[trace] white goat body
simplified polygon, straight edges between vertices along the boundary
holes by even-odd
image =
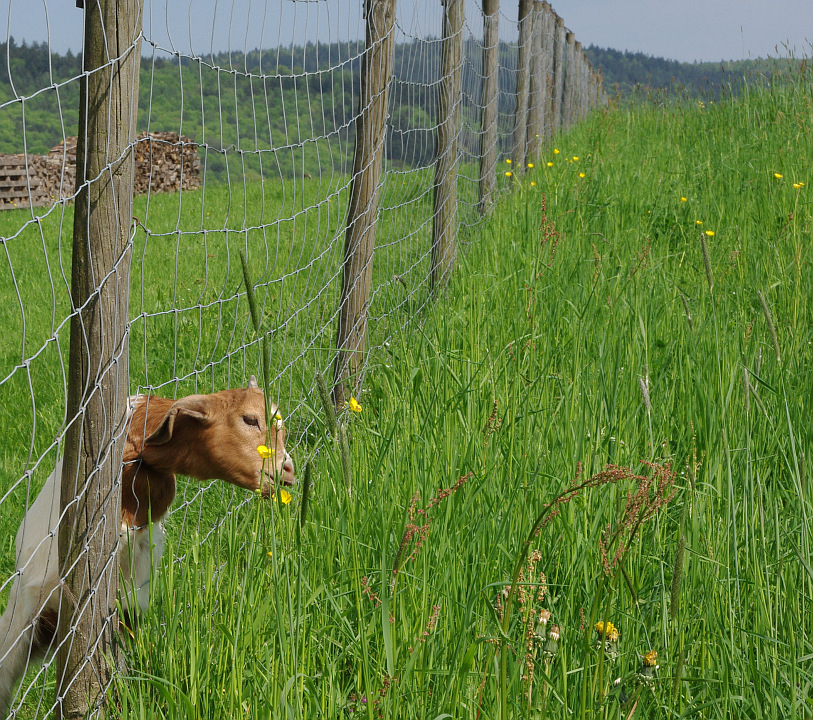
[[[174,401],[154,396],[132,397],[129,424],[123,457],[119,562],[122,607],[133,615],[148,609],[150,579],[164,551],[164,533],[162,519],[175,496],[175,472],[200,479],[222,479],[250,490],[261,490],[266,497],[275,481],[294,484],[293,464],[284,446],[285,430],[279,418],[266,430],[264,397],[253,377],[248,388],[203,395],[194,395]],[[16,537],[16,571],[8,602],[0,621],[0,718],[6,718],[15,686],[29,664],[42,658],[54,638],[60,604],[60,574],[58,550],[62,464],[60,460],[24,517]],[[256,448],[264,443],[274,450],[274,460],[264,463]]]

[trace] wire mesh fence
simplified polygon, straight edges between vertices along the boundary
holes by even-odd
[[[430,301],[455,255],[492,204],[539,151],[541,140],[565,129],[604,100],[599,80],[548,3],[446,0],[445,4],[404,0],[243,2],[193,4],[181,12],[168,3],[117,3],[132,9],[132,26],[111,34],[104,15],[114,3],[86,0],[84,10],[46,2],[34,12],[10,0],[0,83],[0,328],[0,426],[4,439],[0,465],[0,708],[0,717],[72,714],[67,702],[77,675],[87,675],[84,710],[93,710],[115,671],[116,600],[122,555],[133,541],[132,518],[121,513],[122,467],[136,395],[157,395],[171,399],[243,386],[262,369],[261,344],[251,325],[239,255],[247,257],[271,351],[271,393],[285,416],[291,453],[311,427],[315,372],[335,379],[334,396],[339,405],[361,390],[368,357]],[[250,495],[235,485],[179,479],[176,500],[167,513],[169,556],[181,562],[191,541],[205,545],[221,518]],[[106,196],[104,226],[91,230]],[[123,87],[123,104],[111,109],[110,98]]]

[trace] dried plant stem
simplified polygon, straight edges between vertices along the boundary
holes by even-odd
[[[315,376],[317,389],[324,409],[329,433],[333,438],[337,437],[337,423],[335,407],[331,400],[329,391],[324,378],[321,373],[317,372]]]
[[[702,232],[700,237],[701,241],[701,246],[704,266],[710,292],[713,292],[713,288],[714,284],[709,254],[706,242],[706,235]]]
[[[780,351],[776,329],[766,300],[762,292],[758,290],[757,292],[768,327],[778,364],[779,363],[781,365]]]

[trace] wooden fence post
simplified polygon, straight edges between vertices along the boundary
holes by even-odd
[[[459,118],[462,88],[462,34],[465,0],[444,0],[444,7],[441,74],[439,86],[439,122],[437,134],[434,193],[433,234],[431,262],[430,290],[433,295],[447,283],[456,256],[457,212],[457,183]]]
[[[481,215],[486,213],[491,207],[496,180],[495,170],[497,150],[498,83],[499,77],[499,0],[483,0],[482,7],[484,28],[483,35],[482,67],[483,77],[482,81],[479,183],[479,198],[478,207]]]
[[[366,14],[366,42],[361,71],[360,115],[356,118],[356,138],[353,175],[348,206],[341,291],[337,329],[337,354],[334,366],[333,400],[337,408],[343,407],[348,399],[346,394],[348,382],[356,383],[363,360],[366,342],[369,297],[372,278],[372,265],[383,158],[385,150],[385,126],[388,104],[388,95],[393,61],[396,0],[365,0]]]
[[[551,123],[553,135],[562,129],[562,108],[565,68],[565,58],[566,32],[563,19],[559,15],[555,15],[554,40],[553,75]]]
[[[567,32],[565,37],[566,39],[564,69],[564,84],[562,106],[562,127],[566,130],[572,127],[574,119],[575,88],[577,75],[577,71],[575,57],[575,35],[571,32]]]
[[[553,124],[552,97],[554,78],[554,51],[555,15],[549,2],[543,2],[543,20],[542,53],[543,65],[542,70],[544,83],[543,90],[543,136],[546,140],[551,137]]]
[[[516,98],[514,118],[514,125],[511,150],[511,159],[513,163],[513,172],[518,175],[524,170],[526,159],[526,149],[527,121],[530,68],[532,52],[533,14],[533,0],[519,0],[518,11],[519,29],[518,52],[516,75]]]
[[[120,475],[129,387],[128,336],[133,174],[133,143],[135,137],[141,51],[142,0],[94,0],[84,10],[84,72],[80,84],[80,106],[72,260],[70,341],[66,431],[61,488],[62,521],[59,527],[59,560],[63,581],[58,632],[56,712],[57,718],[81,718],[102,705],[114,669],[118,575],[117,545],[120,527]]]
[[[543,40],[546,16],[545,9],[545,3],[535,0],[533,4],[533,32],[530,85],[529,90],[526,147],[526,162],[537,162],[539,150],[544,133],[546,104],[545,97],[546,78],[545,73],[545,59],[543,53]]]

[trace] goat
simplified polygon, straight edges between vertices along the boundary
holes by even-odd
[[[226,390],[207,395],[192,395],[174,401],[156,396],[137,396],[131,399],[129,421],[123,454],[121,497],[121,537],[117,548],[124,597],[122,604],[130,613],[147,610],[150,577],[157,568],[164,548],[163,518],[176,495],[176,473],[203,480],[220,479],[268,497],[277,478],[287,485],[295,483],[293,463],[285,448],[285,429],[275,404],[271,404],[272,426],[267,433],[264,396],[253,375],[247,388]],[[6,718],[14,689],[30,660],[41,660],[54,639],[60,602],[60,575],[58,545],[62,461],[60,460],[25,516],[16,536],[16,571],[6,610],[0,618],[0,718]],[[265,444],[275,451],[273,459],[264,463],[257,447]]]

